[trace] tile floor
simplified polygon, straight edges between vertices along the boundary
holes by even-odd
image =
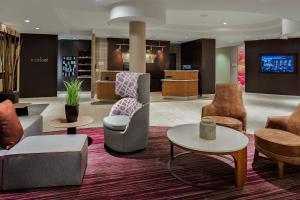
[[[153,126],[172,126],[187,123],[198,123],[201,115],[201,107],[211,102],[211,98],[204,98],[193,100],[184,101],[180,100],[163,100],[160,92],[151,93],[151,98],[152,102],[150,108],[150,124]],[[300,97],[296,96],[269,95],[265,94],[253,94],[245,93],[244,97],[245,101],[245,105],[248,115],[248,133],[253,133],[253,130],[264,126],[268,116],[273,115],[287,115],[294,110],[296,106],[300,103]],[[44,131],[49,131],[58,130],[60,129],[53,128],[48,125],[49,120],[58,117],[64,117],[64,109],[65,93],[59,93],[58,97],[21,99],[21,102],[30,102],[34,104],[48,103],[49,105],[42,114],[44,118]],[[108,115],[112,104],[102,104],[91,105],[90,93],[80,93],[81,100],[80,109],[80,114],[92,116],[95,120],[95,122],[85,127],[97,127],[102,126],[102,121],[104,117]]]

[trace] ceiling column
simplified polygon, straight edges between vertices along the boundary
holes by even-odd
[[[130,63],[129,70],[133,72],[147,73],[146,72],[146,63],[145,59],[146,49],[145,28],[146,27],[145,22],[135,21],[133,21],[129,23],[129,35],[130,43],[129,41],[130,47],[129,51],[130,53]]]

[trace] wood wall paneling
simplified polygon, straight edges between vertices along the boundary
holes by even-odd
[[[267,40],[247,41],[245,42],[246,64],[246,86],[245,88],[246,92],[255,93],[266,93],[270,94],[291,95],[300,95],[300,40],[298,37],[293,39],[284,40],[278,39]],[[260,54],[297,54],[297,74],[282,74],[260,73]]]
[[[147,63],[146,66],[146,72],[151,74],[151,91],[161,91],[162,86],[161,81],[164,75],[163,72],[166,69],[168,69],[169,63],[169,56],[170,42],[168,41],[161,41],[147,40],[146,43],[148,45],[154,45],[156,46],[160,44],[161,46],[165,46],[165,47],[162,52],[159,53],[158,50],[162,50],[159,48],[153,48],[153,52],[157,52],[157,57],[155,63]],[[108,70],[123,70],[123,65],[122,52],[129,52],[129,47],[127,46],[122,46],[122,51],[118,50],[118,46],[115,44],[128,44],[129,40],[128,39],[116,38],[109,38],[107,39],[108,43],[108,58],[107,60]]]
[[[215,60],[216,50],[216,46],[215,39],[203,39],[202,42],[202,47],[201,66],[200,75],[202,92],[205,94],[214,94],[215,92],[215,82],[216,84],[215,76],[216,72],[215,71],[215,66],[216,58]]]
[[[20,95],[22,98],[39,97],[49,97],[57,95],[57,60],[58,40],[57,35],[33,34],[21,34],[22,44],[20,62]]]
[[[215,47],[216,49],[215,39],[198,39],[200,40],[189,41],[191,42],[182,43],[181,48],[181,65],[191,65],[193,70],[199,70],[199,94],[213,94],[215,91]]]

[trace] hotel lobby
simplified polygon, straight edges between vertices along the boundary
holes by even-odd
[[[230,0],[222,1],[200,0],[25,0],[0,0],[0,200],[59,199],[249,199],[300,199],[300,25],[299,2],[295,0]]]

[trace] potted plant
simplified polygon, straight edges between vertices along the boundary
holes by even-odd
[[[0,65],[2,84],[3,89],[0,93],[0,102],[4,101],[8,99],[12,101],[14,103],[18,103],[19,99],[19,92],[15,91],[17,90],[17,72],[19,64],[20,52],[21,46],[20,39],[15,31],[9,31],[11,32],[5,31],[7,32],[0,32]]]
[[[67,96],[66,100],[65,111],[67,122],[76,122],[78,117],[79,111],[79,96],[78,94],[81,89],[82,81],[76,80],[72,80],[68,82],[64,82],[65,87],[67,92]]]

